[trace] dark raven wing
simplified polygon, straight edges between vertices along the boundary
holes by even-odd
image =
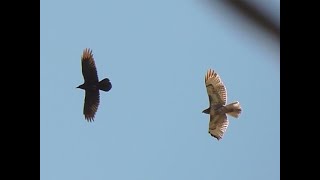
[[[85,93],[84,107],[83,112],[84,115],[86,120],[88,120],[90,122],[94,120],[95,114],[97,112],[99,104],[100,99],[99,98],[99,90],[92,91],[86,90]]]
[[[81,58],[82,66],[82,72],[84,79],[85,83],[89,83],[93,82],[94,83],[98,82],[98,77],[96,68],[95,63],[92,52],[93,51],[87,48],[83,51],[83,54]]]

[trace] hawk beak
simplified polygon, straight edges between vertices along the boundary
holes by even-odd
[[[209,114],[210,114],[210,107],[202,111],[202,113]]]

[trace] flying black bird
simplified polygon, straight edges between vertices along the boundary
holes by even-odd
[[[109,91],[112,87],[112,85],[109,79],[107,78],[104,79],[99,82],[96,68],[95,63],[92,52],[93,51],[87,48],[83,50],[83,54],[81,58],[82,68],[82,72],[84,79],[84,83],[78,86],[77,88],[84,89],[85,91],[85,96],[83,113],[85,117],[86,120],[90,122],[93,121],[99,105],[100,100],[99,99],[99,90],[105,91],[105,92]]]
[[[218,140],[220,140],[223,136],[229,124],[229,122],[226,114],[231,115],[233,117],[238,118],[242,110],[238,101],[236,101],[227,105],[226,106],[227,96],[227,92],[225,87],[218,74],[212,70],[210,69],[206,72],[205,79],[205,83],[207,92],[209,99],[209,108],[205,109],[202,113],[210,114],[209,131],[210,134]]]

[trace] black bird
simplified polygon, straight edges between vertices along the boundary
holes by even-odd
[[[83,50],[83,54],[81,58],[82,68],[82,72],[84,79],[84,83],[78,86],[77,88],[84,89],[85,91],[85,96],[83,113],[85,117],[86,120],[90,122],[93,121],[98,108],[100,99],[99,94],[99,90],[101,90],[107,92],[112,88],[112,85],[109,79],[107,78],[104,79],[99,82],[96,68],[95,63],[92,52],[93,51],[87,48]]]

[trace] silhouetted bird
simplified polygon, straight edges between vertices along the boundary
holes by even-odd
[[[223,136],[229,124],[229,122],[226,114],[231,115],[233,117],[238,118],[242,110],[238,101],[236,101],[227,105],[226,106],[227,96],[227,91],[225,87],[225,86],[221,80],[219,75],[215,72],[213,70],[209,69],[206,74],[205,77],[205,83],[207,92],[209,99],[209,108],[203,110],[203,113],[210,114],[209,131],[210,134],[218,140],[220,140]]]
[[[104,79],[99,82],[96,68],[92,52],[93,51],[87,48],[83,50],[83,54],[81,58],[82,68],[82,72],[84,79],[84,83],[77,87],[77,88],[84,89],[85,91],[85,96],[83,113],[85,117],[85,119],[89,121],[89,122],[93,121],[99,105],[99,90],[105,91],[105,92],[109,91],[112,87],[112,85],[109,79],[107,78]]]

